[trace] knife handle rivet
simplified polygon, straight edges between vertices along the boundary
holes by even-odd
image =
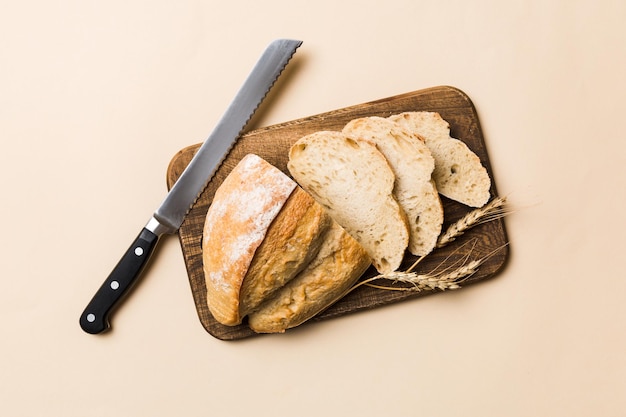
[[[112,281],[110,284],[110,288],[114,290],[117,290],[118,289],[120,285],[118,281]]]
[[[135,255],[138,256],[142,256],[144,252],[143,248],[139,247],[136,247],[134,251]]]
[[[88,322],[92,323],[94,322],[96,318],[94,314],[92,313],[91,313],[87,315],[86,318]]]

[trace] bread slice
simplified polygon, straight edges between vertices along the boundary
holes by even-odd
[[[408,230],[406,217],[393,196],[394,175],[385,158],[371,142],[353,140],[340,132],[320,131],[301,138],[290,149],[288,167],[291,174],[300,185],[320,204],[327,209],[330,216],[365,248],[377,270],[382,273],[389,273],[399,268],[408,244]]]
[[[371,259],[365,250],[347,233],[337,223],[333,223],[323,242],[320,250],[308,266],[257,309],[249,315],[248,320],[249,328],[258,333],[274,333],[283,332],[287,329],[300,325],[332,305],[346,293],[371,264]]]
[[[424,256],[431,252],[434,248],[441,231],[443,220],[443,208],[434,182],[431,177],[435,164],[428,148],[420,139],[393,121],[380,117],[365,117],[350,121],[343,129],[343,133],[356,140],[366,140],[374,143],[387,160],[395,174],[395,184],[393,193],[407,217],[410,232],[408,249],[413,255]]]
[[[390,116],[389,119],[400,124],[423,138],[435,161],[433,176],[438,192],[451,199],[472,207],[481,207],[489,201],[491,182],[487,171],[482,165],[477,155],[469,149],[465,143],[450,136],[449,124],[437,112],[405,112],[397,115]]]
[[[203,264],[209,310],[217,321],[226,325],[239,325],[248,308],[241,304],[242,295],[250,302],[258,304],[274,289],[295,276],[319,250],[324,229],[330,227],[330,220],[320,207],[310,208],[315,204],[310,196],[306,195],[291,178],[256,155],[246,155],[232,171],[217,190],[206,217],[203,232]],[[272,252],[274,256],[253,261],[262,244],[261,253]],[[243,285],[249,274],[254,284]]]

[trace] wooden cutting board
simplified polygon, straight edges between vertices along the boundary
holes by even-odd
[[[494,178],[476,111],[470,99],[461,91],[455,88],[443,86],[413,92],[345,108],[252,131],[243,135],[234,147],[190,212],[179,230],[179,236],[194,300],[201,323],[210,334],[221,340],[233,340],[255,335],[245,324],[233,327],[224,326],[214,320],[208,309],[202,263],[201,242],[205,216],[217,188],[239,161],[248,153],[255,153],[288,174],[287,165],[289,147],[302,136],[320,130],[340,130],[350,119],[375,115],[384,117],[406,111],[437,111],[450,124],[452,136],[462,140],[477,154],[488,171],[492,180],[492,197],[497,195]],[[503,266],[508,256],[509,247],[503,221],[499,219],[475,227],[453,243],[430,254],[419,265],[418,272],[429,272],[441,267],[442,263],[451,263],[469,256],[471,260],[491,255],[475,274],[463,283],[462,287],[493,277]],[[366,286],[361,286],[304,325],[347,314],[440,292],[436,291],[415,292],[382,290]],[[170,189],[201,145],[197,144],[179,151],[172,160],[167,170],[167,184]],[[444,228],[468,212],[470,208],[442,197],[444,209]],[[406,255],[403,268],[410,266],[416,259],[410,255]],[[364,278],[376,275],[372,268],[364,274]]]

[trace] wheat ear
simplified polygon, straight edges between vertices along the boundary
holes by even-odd
[[[399,271],[376,276],[363,281],[353,287],[353,289],[361,285],[367,285],[374,288],[388,290],[421,292],[427,290],[451,290],[460,288],[460,283],[475,273],[484,260],[473,260],[457,268],[447,272],[436,274],[420,274],[413,272],[403,272]],[[411,284],[411,286],[405,287],[394,287],[383,285],[372,284],[373,281],[382,279],[391,281],[394,283],[400,283]]]
[[[474,226],[494,220],[503,217],[507,214],[507,210],[505,206],[506,202],[506,197],[497,197],[482,207],[474,210],[468,213],[456,222],[450,225],[446,231],[439,237],[435,248],[440,248],[450,243]]]
[[[427,274],[419,274],[415,272],[406,272],[398,271],[375,276],[360,282],[351,288],[350,292],[361,285],[366,285],[374,288],[386,290],[405,291],[421,292],[427,290],[452,290],[461,288],[461,283],[469,278],[476,273],[481,265],[500,250],[509,245],[507,243],[488,254],[481,259],[468,261],[469,257],[471,253],[467,254],[462,260],[458,261],[439,272],[435,272],[439,267]],[[398,283],[412,284],[406,287],[396,287],[374,284],[371,282],[382,279]],[[454,267],[460,262],[460,266]],[[446,264],[444,260],[441,264]]]
[[[468,277],[475,272],[478,267],[485,260],[472,261],[468,263],[469,254],[451,264],[447,264],[448,259],[457,251],[462,248],[458,248],[454,252],[450,254],[437,266],[430,273],[420,274],[409,270],[405,271],[396,271],[384,274],[380,274],[360,282],[350,289],[352,290],[359,286],[364,285],[374,288],[387,290],[408,291],[418,291],[439,289],[443,290],[456,289],[460,288],[459,283],[462,279]],[[395,287],[375,284],[371,283],[378,280],[386,280],[395,283],[402,283],[411,284],[411,287]],[[443,270],[437,271],[444,266]]]
[[[374,288],[390,290],[409,291],[420,292],[426,290],[448,290],[459,289],[462,281],[468,278],[475,273],[482,262],[479,260],[474,260],[451,271],[441,274],[429,275],[431,274],[418,274],[414,272],[398,272],[385,275],[377,278],[379,279],[383,278],[394,282],[411,284],[411,287],[393,287],[368,283],[368,285]]]

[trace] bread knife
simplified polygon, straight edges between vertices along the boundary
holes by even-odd
[[[173,234],[177,232],[187,214],[223,161],[251,118],[302,42],[297,40],[285,39],[278,39],[269,44],[211,134],[204,142],[165,198],[102,285],[95,294],[80,317],[80,326],[86,333],[98,334],[110,329],[109,317],[110,313],[137,280],[148,261],[161,236],[165,234]]]

